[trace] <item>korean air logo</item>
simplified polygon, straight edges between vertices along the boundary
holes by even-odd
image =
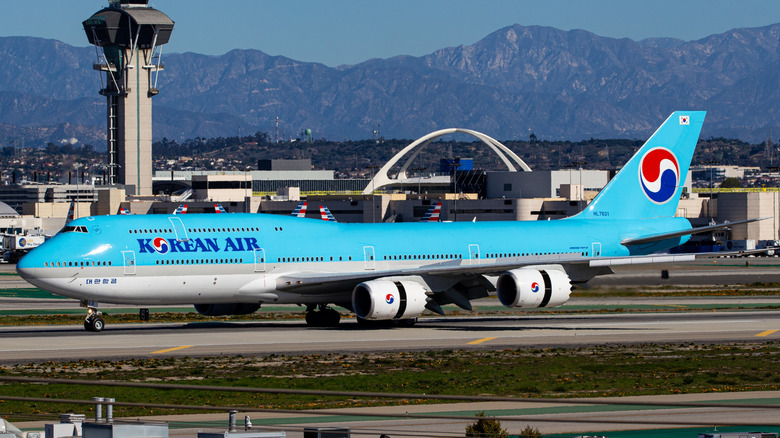
[[[155,237],[152,242],[152,246],[156,252],[161,253],[159,254],[164,254],[168,252],[170,248],[170,246],[167,240],[161,237]]]
[[[531,285],[531,290],[533,293],[537,293],[540,289],[540,285],[536,282],[533,282]]]
[[[394,296],[391,294],[387,294],[385,299],[387,304],[393,304],[394,300]]]
[[[678,161],[675,155],[668,149],[661,147],[657,147],[652,149],[645,153],[640,162],[639,171],[639,176],[641,187],[648,199],[657,204],[664,204],[673,198],[679,184],[680,177],[680,173]]]

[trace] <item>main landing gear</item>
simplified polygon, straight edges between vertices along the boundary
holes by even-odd
[[[417,317],[413,318],[403,319],[379,320],[368,320],[358,317],[357,316],[357,321],[359,325],[363,328],[381,328],[404,327],[412,327],[417,323],[418,319]]]
[[[334,327],[338,326],[340,319],[340,314],[335,310],[326,306],[325,304],[320,304],[318,305],[307,305],[307,309],[305,318],[308,325],[312,327]]]
[[[85,318],[84,325],[85,330],[92,332],[100,332],[105,328],[105,323],[101,316],[102,316],[102,312],[98,311],[97,308],[98,302],[88,301],[90,302],[82,302],[82,306],[87,307],[87,317]]]

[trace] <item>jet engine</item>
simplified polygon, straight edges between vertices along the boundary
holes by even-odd
[[[353,309],[357,316],[366,320],[384,320],[417,318],[424,310],[427,300],[426,289],[420,284],[413,281],[397,281],[380,279],[360,283],[354,288],[352,296]]]
[[[529,268],[521,268],[508,271],[499,276],[496,286],[498,297],[501,303],[508,307],[530,308],[559,306],[568,300],[571,292],[571,283],[569,278],[564,272],[556,270],[540,270]]]
[[[258,303],[222,303],[220,304],[197,304],[194,306],[196,311],[203,315],[210,316],[243,315],[247,315],[255,312],[262,306]]]

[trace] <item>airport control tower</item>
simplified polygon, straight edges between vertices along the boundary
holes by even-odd
[[[98,60],[93,64],[94,69],[106,73],[100,93],[107,97],[107,144],[109,164],[107,169],[108,183],[124,185],[128,195],[152,195],[152,97],[158,93],[157,78],[163,67],[161,60],[161,46],[169,41],[175,23],[165,14],[148,6],[148,0],[110,0],[108,7],[97,12],[82,23],[90,43],[98,47]]]

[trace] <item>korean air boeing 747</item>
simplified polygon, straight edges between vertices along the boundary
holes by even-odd
[[[557,306],[567,302],[573,284],[581,284],[598,275],[611,273],[610,265],[693,260],[693,255],[651,255],[685,243],[693,231],[688,219],[675,217],[684,177],[687,173],[706,112],[686,111],[673,113],[634,156],[582,212],[565,220],[506,222],[369,223],[340,223],[278,215],[233,213],[216,216],[212,214],[112,216],[79,218],[67,224],[58,234],[25,256],[17,265],[17,272],[30,283],[52,293],[81,300],[88,309],[85,329],[100,332],[105,325],[97,309],[100,302],[144,305],[191,304],[204,315],[250,314],[266,303],[293,303],[307,306],[306,322],[314,326],[338,325],[339,314],[331,304],[353,311],[360,321],[392,320],[412,324],[426,309],[443,315],[441,305],[452,304],[471,310],[470,301],[496,293],[504,306],[527,308]]]

